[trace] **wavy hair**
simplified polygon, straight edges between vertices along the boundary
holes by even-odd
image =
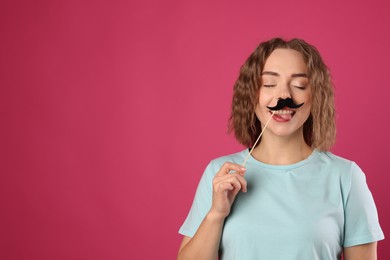
[[[267,59],[274,50],[280,48],[296,50],[302,54],[308,68],[308,72],[309,82],[312,89],[312,104],[310,116],[304,124],[303,129],[303,133],[305,142],[314,149],[322,150],[324,151],[329,150],[334,143],[336,134],[335,121],[335,112],[333,87],[329,71],[316,48],[301,39],[293,39],[286,41],[280,38],[274,38],[268,41],[260,43],[242,66],[237,80],[234,85],[234,89],[231,114],[229,120],[228,131],[233,132],[237,140],[246,147],[252,147],[254,143],[261,131],[261,124],[255,114],[255,109],[259,101],[259,90],[262,84],[261,79],[261,74]]]

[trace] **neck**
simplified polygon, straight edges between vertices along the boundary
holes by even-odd
[[[287,165],[299,162],[309,157],[313,151],[311,147],[306,144],[303,137],[302,133],[295,136],[282,137],[278,136],[271,136],[266,133],[264,133],[261,141],[257,147],[253,150],[252,156],[256,159],[264,163],[275,165]]]

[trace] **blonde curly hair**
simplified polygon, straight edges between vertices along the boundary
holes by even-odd
[[[262,84],[261,79],[261,74],[264,66],[267,59],[274,50],[280,48],[296,50],[302,54],[308,68],[308,75],[312,91],[312,106],[310,115],[303,127],[303,132],[306,143],[314,149],[322,150],[324,151],[329,150],[334,143],[336,134],[335,121],[335,112],[333,87],[329,71],[316,48],[301,39],[293,39],[286,41],[280,38],[274,38],[270,40],[260,43],[259,45],[242,66],[237,80],[234,85],[234,91],[232,103],[232,108],[228,128],[229,132],[233,131],[236,138],[240,143],[247,147],[252,147],[254,143],[261,131],[261,124],[255,114],[255,109],[259,100],[259,90]]]

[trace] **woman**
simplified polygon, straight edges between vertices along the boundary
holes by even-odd
[[[383,233],[379,225],[375,204],[366,183],[364,174],[355,163],[334,155],[328,151],[335,140],[335,118],[333,92],[329,72],[316,48],[299,39],[286,41],[276,38],[259,45],[242,67],[234,89],[230,129],[234,131],[237,140],[248,148],[255,146],[251,155],[249,149],[211,161],[205,171],[198,188],[192,208],[180,231],[184,236],[177,259],[237,259],[241,260],[270,259],[296,259],[300,260],[327,259],[341,259],[342,253],[345,260],[366,259],[376,259],[376,241],[383,239]],[[263,128],[264,131],[257,146],[255,142]],[[286,100],[294,101],[288,107]],[[247,157],[246,166],[242,165]]]

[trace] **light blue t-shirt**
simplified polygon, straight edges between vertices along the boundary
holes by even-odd
[[[376,207],[371,194],[366,183],[365,175],[355,163],[337,156],[329,152],[322,152],[315,150],[307,159],[291,165],[270,165],[262,163],[250,156],[246,164],[247,193],[239,193],[232,207],[230,215],[225,220],[220,246],[220,259],[258,260],[256,259],[291,260],[340,259],[342,248],[382,240],[384,236],[379,224]],[[199,184],[191,210],[179,232],[183,235],[193,237],[198,228],[211,206],[212,198],[212,181],[215,174],[226,161],[242,164],[248,153],[248,149],[238,153],[213,160],[207,167]]]

